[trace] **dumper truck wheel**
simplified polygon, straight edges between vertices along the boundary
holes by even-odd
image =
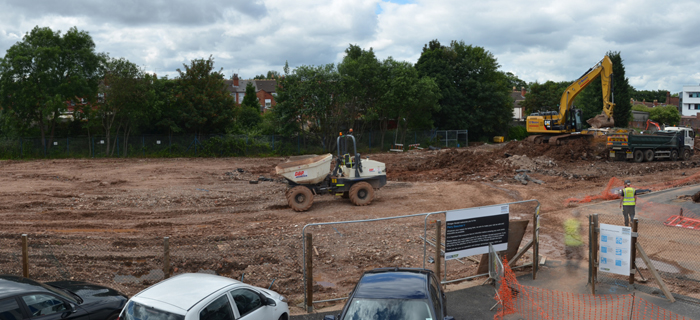
[[[309,188],[302,186],[295,186],[294,188],[290,189],[287,195],[288,205],[294,210],[300,212],[308,210],[311,206],[313,202],[313,194]]]
[[[682,158],[683,161],[686,161],[690,159],[691,155],[690,156],[690,151],[686,149],[686,150],[683,151]]]
[[[350,189],[349,194],[351,202],[357,206],[362,206],[369,205],[373,199],[374,195],[374,190],[372,186],[368,183],[364,181],[354,184]]]
[[[635,150],[633,156],[634,161],[638,163],[640,163],[644,161],[644,154],[642,150]]]
[[[670,157],[671,161],[677,161],[678,159],[678,152],[676,150],[672,150],[671,153]]]
[[[650,162],[654,160],[654,152],[652,149],[648,149],[644,151],[644,155],[645,161]]]

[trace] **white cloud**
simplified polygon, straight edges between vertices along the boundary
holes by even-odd
[[[497,58],[503,70],[512,72],[525,81],[573,80],[598,61],[609,51],[621,51],[631,85],[639,89],[681,91],[682,84],[700,83],[700,23],[695,13],[700,11],[700,2],[687,0],[664,2],[646,0],[600,1],[503,1],[417,0],[402,4],[378,0],[286,1],[219,0],[200,2],[186,0],[166,1],[113,2],[92,0],[42,1],[7,0],[0,3],[0,53],[4,52],[35,26],[47,26],[55,30],[65,31],[74,26],[89,32],[94,38],[98,51],[109,52],[111,57],[123,57],[161,75],[175,75],[175,70],[191,59],[214,56],[217,68],[224,68],[227,77],[235,71],[246,77],[281,69],[286,60],[293,67],[304,64],[318,65],[339,62],[349,44],[357,44],[364,48],[373,47],[380,60],[390,56],[398,60],[417,61],[424,45],[435,38],[447,46],[453,39],[486,48]]]

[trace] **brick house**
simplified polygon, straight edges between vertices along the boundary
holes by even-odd
[[[234,98],[236,104],[241,104],[245,96],[246,85],[251,82],[255,88],[256,95],[260,104],[260,109],[262,113],[274,107],[276,104],[275,98],[276,94],[276,88],[277,84],[275,79],[265,80],[253,80],[251,79],[247,80],[239,79],[238,75],[234,74],[231,80],[225,80],[227,89]]]

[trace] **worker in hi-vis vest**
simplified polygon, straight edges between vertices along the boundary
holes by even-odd
[[[635,213],[635,208],[637,199],[636,190],[630,186],[631,184],[630,180],[625,180],[625,188],[621,190],[622,197],[620,202],[620,206],[623,210],[623,214],[624,218],[625,226],[629,226],[629,222],[634,219]]]

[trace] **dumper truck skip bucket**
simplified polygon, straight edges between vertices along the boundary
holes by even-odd
[[[289,162],[282,163],[276,166],[276,173],[297,184],[317,184],[324,180],[330,172],[331,168],[332,154],[326,154],[324,155],[309,155],[290,158]]]

